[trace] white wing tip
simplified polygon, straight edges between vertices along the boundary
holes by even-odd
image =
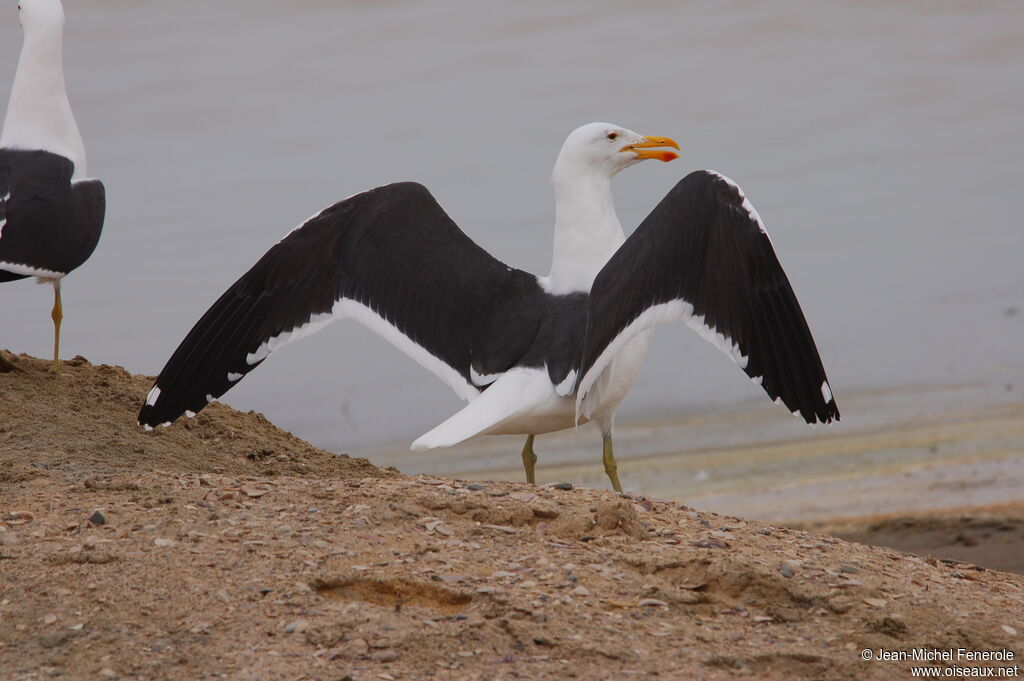
[[[246,354],[246,363],[250,365],[254,365],[268,357],[270,353],[270,351],[265,342],[258,348],[256,352]]]
[[[154,386],[149,392],[147,396],[145,404],[148,406],[154,406],[159,398],[161,390],[158,386]]]
[[[470,375],[471,381],[474,386],[481,387],[491,384],[498,379],[501,375],[500,373],[494,374],[484,374],[478,373],[474,367],[470,364]]]
[[[556,386],[555,391],[559,396],[566,397],[572,393],[577,375],[577,369],[572,369],[565,378]]]

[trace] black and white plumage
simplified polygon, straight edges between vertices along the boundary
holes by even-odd
[[[828,422],[839,416],[811,332],[758,214],[736,184],[716,172],[698,171],[688,175],[674,187],[602,269],[591,289],[587,332],[582,361],[578,399],[582,400],[617,349],[645,330],[666,322],[682,320],[732,358],[769,396],[809,423]]]
[[[60,279],[86,261],[96,247],[102,227],[105,209],[104,187],[99,180],[72,180],[73,164],[68,158],[47,151],[0,148],[0,283],[34,276],[43,281]]]
[[[522,358],[538,333],[545,315],[536,301],[547,299],[536,278],[522,271],[508,268],[474,243],[451,220],[425,188],[415,183],[401,183],[370,190],[334,205],[316,215],[276,244],[208,310],[172,355],[139,418],[144,425],[169,423],[185,412],[199,412],[212,397],[219,397],[277,348],[313,332],[337,317],[350,317],[373,329],[439,376],[463,399],[475,397],[488,376],[501,374]]]
[[[442,379],[470,404],[412,444],[415,449],[447,446],[485,434],[520,433],[529,435],[523,457],[528,479],[533,482],[533,436],[593,420],[601,427],[605,442],[605,466],[614,487],[621,490],[610,445],[614,413],[634,381],[654,325],[679,318],[731,355],[773,397],[810,423],[836,420],[839,414],[806,322],[756,213],[732,181],[705,170],[684,177],[627,241],[615,215],[609,181],[618,171],[648,157],[669,161],[677,155],[658,147],[677,146],[671,139],[646,137],[611,124],[595,123],[576,129],[564,143],[553,173],[556,197],[555,244],[551,275],[539,278],[499,262],[474,243],[450,219],[424,187],[411,183],[392,184],[353,196],[321,212],[288,234],[214,303],[168,360],[139,414],[143,426],[168,425],[183,413],[192,415],[227,390],[275,350],[340,318],[354,318],[383,336]]]
[[[86,261],[98,244],[105,213],[105,192],[101,181],[83,178],[86,166],[84,147],[65,92],[62,62],[63,10],[59,0],[21,0],[19,11],[25,38],[0,139],[0,283],[34,276],[38,282],[53,284],[55,299],[52,315],[55,324],[54,371],[59,367],[59,333],[62,314],[60,287],[62,278]]]

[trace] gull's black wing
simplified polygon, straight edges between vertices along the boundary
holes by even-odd
[[[196,412],[225,392],[275,350],[285,344],[316,331],[335,319],[352,318],[375,331],[442,379],[459,395],[469,400],[523,355],[537,332],[545,295],[534,276],[506,266],[477,245],[457,227],[423,185],[399,182],[362,193],[327,208],[284,237],[212,305],[178,347],[164,367],[139,414],[139,422],[146,426],[169,423],[185,412]]]
[[[683,321],[726,353],[770,396],[809,423],[830,422],[840,416],[811,332],[758,214],[737,185],[727,178],[711,171],[696,171],[677,184],[611,258],[595,279],[591,292],[589,317],[576,400],[586,408],[585,396],[620,349],[640,332],[667,321]]]

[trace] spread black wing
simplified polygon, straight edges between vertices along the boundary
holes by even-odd
[[[166,363],[139,414],[139,422],[147,427],[170,422],[186,412],[198,412],[212,399],[220,396],[276,349],[293,340],[312,333],[334,319],[352,318],[368,326],[443,379],[462,397],[469,399],[521,357],[536,336],[545,296],[534,276],[506,266],[482,249],[460,230],[423,186],[413,183],[397,183],[362,193],[331,206],[288,234],[223,294],[201,318]]]
[[[591,291],[590,312],[577,395],[579,404],[604,369],[627,342],[644,330],[667,321],[683,321],[734,359],[752,379],[761,384],[767,394],[810,423],[838,420],[839,413],[811,332],[758,215],[735,182],[710,171],[696,171],[679,182],[612,257],[596,278]]]

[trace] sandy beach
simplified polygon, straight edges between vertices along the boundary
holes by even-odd
[[[826,523],[808,502],[790,504],[792,523],[744,519],[703,509],[702,502],[761,489],[750,509],[769,508],[773,481],[735,476],[686,504],[641,491],[620,495],[579,482],[533,486],[501,480],[413,475],[318,449],[276,428],[261,416],[214,404],[194,419],[146,434],[134,424],[134,414],[152,379],[76,357],[58,377],[46,373],[47,362],[22,355],[12,358],[22,371],[0,374],[0,656],[5,678],[244,679],[699,679],[766,678],[891,679],[909,677],[912,662],[862,658],[862,653],[917,648],[1022,651],[1024,581],[1018,561],[997,561],[1021,551],[1021,514],[1018,505],[952,511],[932,502],[903,517]],[[806,498],[834,495],[843,488],[830,460],[893,446],[946,447],[996,453],[995,441],[1013,449],[1021,433],[1009,410],[981,419],[925,424],[892,432],[851,435],[827,446],[816,437],[691,454],[709,481],[742,464],[816,470],[793,482]],[[623,467],[639,471],[671,456],[624,458]],[[594,463],[574,462],[544,473],[556,477]],[[985,469],[998,471],[999,456],[984,454]],[[698,437],[702,427],[677,423],[671,426]],[[955,471],[965,455],[951,455],[943,466]],[[865,544],[902,542],[907,552]]]

